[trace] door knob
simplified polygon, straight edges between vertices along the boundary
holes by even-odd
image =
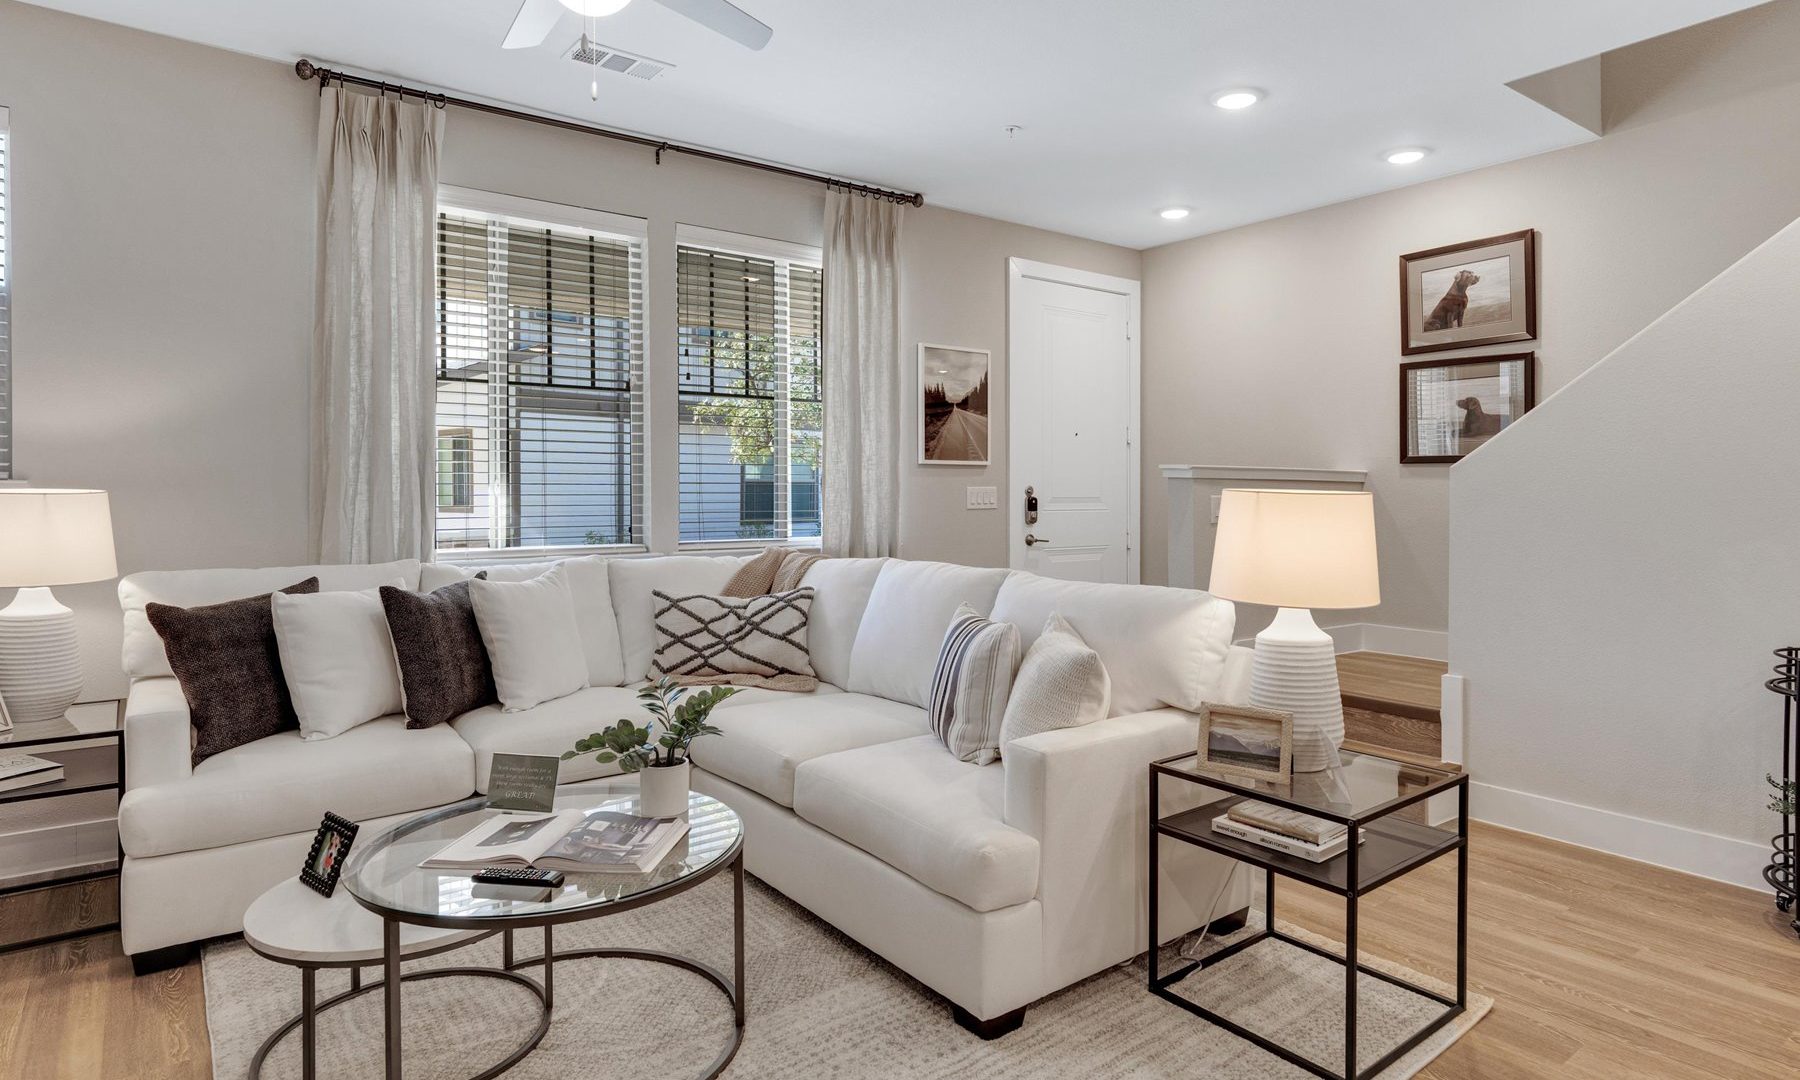
[[[1029,547],[1037,545],[1047,545],[1051,542],[1045,539],[1038,538],[1033,535],[1028,533],[1024,538],[1024,543]]]

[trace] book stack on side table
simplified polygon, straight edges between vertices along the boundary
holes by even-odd
[[[64,767],[59,762],[22,753],[0,754],[0,792],[60,781],[64,778]]]
[[[1216,832],[1314,862],[1323,862],[1345,852],[1348,840],[1348,829],[1345,825],[1255,800],[1244,800],[1233,804],[1225,813],[1213,818],[1212,825]]]

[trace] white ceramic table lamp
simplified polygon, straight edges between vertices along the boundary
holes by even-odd
[[[1364,492],[1228,489],[1222,493],[1209,590],[1221,598],[1279,608],[1274,621],[1255,638],[1251,704],[1293,713],[1293,770],[1310,773],[1333,766],[1345,734],[1333,639],[1315,623],[1310,610],[1374,607],[1380,599],[1372,493]]]
[[[54,598],[50,586],[106,580],[117,576],[108,497],[106,491],[0,487],[0,588],[15,587],[19,590],[10,605],[0,612],[0,700],[14,723],[59,717],[77,700],[82,682],[82,670],[73,612]]]

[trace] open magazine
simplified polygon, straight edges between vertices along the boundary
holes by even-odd
[[[478,826],[420,864],[425,868],[468,869],[495,866],[524,866],[581,873],[609,872],[640,873],[652,870],[675,846],[689,830],[686,820],[649,818],[608,810],[570,810],[543,816],[501,816]]]

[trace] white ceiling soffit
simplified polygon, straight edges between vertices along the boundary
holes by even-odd
[[[1397,0],[736,0],[775,31],[763,51],[747,50],[648,0],[596,22],[598,41],[675,65],[653,81],[610,79],[590,102],[591,69],[563,59],[582,26],[570,15],[539,49],[501,50],[518,0],[308,0],[304,3],[227,0],[46,0],[49,7],[290,63],[301,56],[519,106],[926,194],[932,204],[1135,247],[1152,246],[1579,143],[1594,137],[1566,96],[1549,108],[1508,85],[1630,43],[1754,5],[1755,0],[1510,0],[1504,3],[1425,3]],[[1238,85],[1261,88],[1267,99],[1238,113],[1212,107],[1213,92]],[[1386,164],[1384,152],[1404,145],[1429,147],[1433,153],[1409,168]],[[1192,208],[1179,223],[1157,217],[1168,205]]]

